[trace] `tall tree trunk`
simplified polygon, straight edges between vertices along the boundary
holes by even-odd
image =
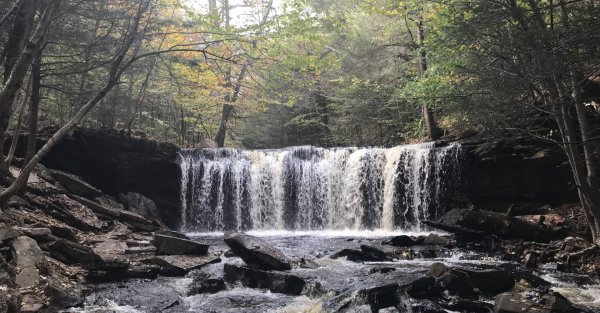
[[[17,119],[17,123],[15,126],[11,143],[8,154],[6,158],[6,162],[9,167],[14,157],[14,156],[19,139],[21,130],[21,126],[23,122],[24,117],[26,108],[28,103],[29,95],[31,87],[31,83],[32,79],[27,80],[29,81],[27,87],[23,95],[23,99],[20,106],[18,115]]]
[[[586,173],[585,180],[579,182],[582,186],[580,191],[583,195],[582,203],[584,210],[588,211],[588,222],[595,242],[600,244],[600,184],[598,183],[597,172],[598,169],[594,152],[593,141],[585,106],[582,97],[581,85],[584,81],[583,76],[577,71],[571,71],[570,75],[570,79],[572,94],[572,98],[575,105],[577,118],[583,150],[583,162],[585,166]]]
[[[31,30],[32,25],[34,21],[35,5],[34,1],[30,0],[25,0],[20,3],[17,8],[12,29],[5,47],[4,56],[4,72],[3,81],[6,83],[23,50],[25,44],[28,40]]]
[[[5,137],[4,136],[9,124],[13,109],[13,104],[15,97],[22,85],[25,76],[35,54],[38,49],[40,49],[52,21],[53,14],[60,1],[58,0],[52,0],[47,6],[42,16],[39,21],[34,33],[12,69],[7,81],[4,85],[0,93],[0,147],[4,146]],[[6,161],[2,152],[0,155],[0,174],[2,180],[6,180],[6,178],[11,176]]]
[[[562,146],[566,153],[572,170],[574,181],[577,187],[580,201],[594,241],[600,244],[600,206],[600,194],[597,184],[590,180],[584,151],[582,151],[582,146],[586,141],[579,142],[579,138],[581,137],[582,125],[586,125],[588,117],[577,114],[576,118],[580,128],[578,128],[569,109],[571,106],[571,100],[575,100],[579,96],[574,93],[570,96],[564,90],[565,87],[562,81],[563,77],[555,74],[553,78],[544,89],[548,91],[550,95],[552,104],[553,112],[558,125],[563,143]],[[596,175],[592,173],[592,178]]]
[[[224,147],[225,140],[227,129],[227,123],[229,119],[234,108],[234,106],[226,102],[223,106],[221,121],[216,135],[215,138],[215,143],[216,141],[218,147]]]
[[[225,101],[222,112],[221,120],[219,128],[215,137],[215,141],[219,147],[224,147],[225,138],[228,127],[228,122],[234,110],[234,104],[237,100],[241,91],[242,82],[246,74],[247,68],[248,65],[244,65],[241,70],[237,78],[235,86],[233,90],[232,94],[226,96]],[[231,78],[228,79],[231,80]]]
[[[28,163],[34,155],[36,151],[38,124],[39,106],[41,99],[41,66],[42,50],[38,50],[31,65],[32,85],[31,97],[29,110],[28,133],[27,150],[25,158],[25,163]]]
[[[434,115],[430,108],[429,109],[425,103],[422,107],[422,113],[426,128],[427,133],[427,137],[431,140],[436,140],[440,138],[443,134],[443,131],[438,127],[436,121],[435,123]]]
[[[423,19],[422,12],[419,12],[417,23],[417,36],[419,52],[419,71],[421,76],[424,76],[428,68],[427,63],[427,54],[425,50],[424,43],[425,39],[424,28],[424,23]]]
[[[417,23],[417,38],[419,50],[419,72],[422,78],[424,77],[428,68],[427,59],[427,54],[425,50],[425,37],[423,15],[423,9],[421,6],[421,10],[418,14]],[[442,132],[437,125],[434,118],[434,114],[428,106],[426,102],[423,102],[422,107],[422,116],[425,123],[427,137],[431,140],[437,140],[442,134]]]

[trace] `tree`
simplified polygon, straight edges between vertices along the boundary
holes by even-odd
[[[27,73],[29,67],[38,50],[40,49],[50,27],[55,11],[59,4],[59,0],[52,0],[44,7],[42,15],[34,32],[21,53],[18,52],[23,45],[22,42],[27,40],[26,31],[22,29],[27,29],[32,21],[33,11],[34,6],[27,0],[22,2],[20,7],[16,12],[15,24],[13,32],[13,36],[19,36],[19,40],[12,40],[9,38],[5,48],[6,53],[5,62],[5,83],[0,92],[0,133],[0,146],[3,146],[4,140],[4,134],[8,128],[13,109],[13,103]],[[0,156],[0,175],[4,178],[10,175],[5,158],[2,153]]]
[[[452,68],[471,78],[468,83],[472,87],[482,87],[491,91],[486,101],[502,98],[510,99],[514,108],[517,103],[536,112],[537,116],[551,118],[558,132],[546,127],[534,129],[519,126],[518,130],[542,140],[554,142],[563,148],[571,166],[575,183],[578,189],[580,201],[587,218],[593,240],[600,244],[600,193],[597,172],[599,137],[600,128],[590,120],[598,118],[597,113],[586,109],[583,88],[598,77],[600,63],[597,44],[600,36],[596,30],[597,26],[596,18],[600,12],[600,8],[595,1],[552,1],[532,0],[470,1],[451,1],[446,5],[438,36],[439,44],[447,47],[439,50],[440,61],[449,60],[456,62]],[[460,60],[448,56],[448,47],[464,56]]]

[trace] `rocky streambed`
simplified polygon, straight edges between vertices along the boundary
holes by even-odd
[[[82,307],[70,309],[66,312],[378,312],[518,312],[524,308],[532,312],[591,312],[600,310],[600,282],[586,275],[560,272],[548,265],[533,270],[527,268],[520,262],[512,261],[493,253],[478,252],[458,247],[443,234],[424,234],[372,233],[315,232],[311,233],[264,232],[252,234],[260,236],[234,240],[245,244],[230,250],[222,234],[189,234],[194,239],[210,244],[209,254],[221,256],[221,262],[210,264],[190,272],[185,277],[122,281],[94,285]],[[276,268],[282,264],[289,264],[290,269]]]

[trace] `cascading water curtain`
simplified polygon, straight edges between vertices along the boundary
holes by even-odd
[[[182,150],[181,159],[182,178],[181,193],[183,230],[190,231],[254,230],[299,230],[348,229],[421,230],[423,220],[435,218],[452,207],[451,198],[461,190],[462,151],[459,144],[437,147],[432,143],[386,148],[332,148],[298,147],[276,150],[194,149]]]

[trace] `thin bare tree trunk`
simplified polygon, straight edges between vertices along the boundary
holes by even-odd
[[[583,149],[583,156],[586,172],[585,182],[580,182],[587,185],[582,190],[588,206],[583,208],[589,212],[588,218],[594,241],[600,243],[600,194],[597,176],[597,169],[598,169],[594,155],[594,150],[590,128],[585,106],[583,102],[580,85],[584,80],[581,74],[576,71],[570,73],[572,96],[575,106],[579,128]]]
[[[440,138],[442,134],[442,130],[438,127],[435,121],[433,113],[430,108],[429,109],[425,103],[422,107],[422,113],[424,120],[426,128],[428,138],[431,140],[436,140]]]
[[[32,81],[32,88],[30,106],[29,110],[28,133],[27,149],[25,159],[25,163],[29,162],[35,154],[36,150],[38,124],[39,106],[41,99],[40,93],[41,91],[41,65],[42,51],[40,48],[37,52],[32,63],[31,71]]]
[[[24,116],[24,113],[28,103],[29,96],[31,85],[32,78],[30,78],[23,96],[23,100],[22,101],[19,109],[19,113],[17,119],[17,123],[14,129],[13,136],[11,142],[11,144],[6,160],[7,165],[10,166],[14,156],[18,142],[22,124]]]
[[[15,97],[22,85],[24,78],[36,52],[40,48],[52,22],[52,16],[60,1],[58,0],[53,0],[47,5],[34,33],[12,69],[7,81],[0,92],[0,147],[4,146],[4,135],[8,127],[13,108],[13,104]],[[11,176],[2,153],[0,156],[0,171],[1,179],[4,180]]]
[[[13,4],[11,8],[5,15],[0,18],[0,26],[4,25],[4,24],[10,17],[18,8],[23,0],[16,0]]]
[[[26,42],[27,42],[30,34],[32,25],[34,21],[35,5],[34,1],[30,0],[26,0],[21,2],[20,2],[17,8],[13,25],[12,30],[9,35],[9,36],[4,53],[4,80],[5,84],[8,80],[14,67],[18,61],[19,57],[22,52]]]
[[[423,16],[423,5],[421,2],[421,10],[418,14],[417,23],[417,41],[419,49],[419,72],[422,78],[425,76],[428,68],[427,59],[427,54],[425,50],[425,36]],[[433,113],[425,101],[422,105],[422,114],[425,124],[427,137],[431,140],[437,140],[441,135],[441,131],[437,125],[435,121]]]
[[[234,108],[233,105],[229,104],[230,103],[225,103],[223,106],[221,121],[219,127],[219,128],[215,137],[215,143],[216,141],[218,147],[224,147],[225,140],[227,129],[227,123],[229,119]]]

